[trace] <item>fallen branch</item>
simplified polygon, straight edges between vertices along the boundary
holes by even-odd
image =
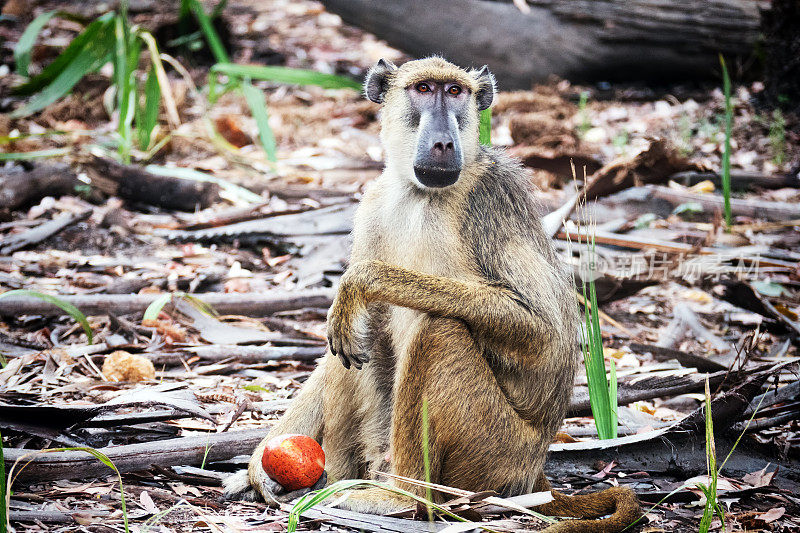
[[[39,243],[69,227],[90,217],[92,213],[91,209],[78,213],[69,213],[43,223],[35,227],[17,234],[13,234],[0,242],[0,254],[9,254],[13,252]]]
[[[46,196],[58,197],[63,195],[74,194],[77,186],[86,185],[78,179],[76,173],[71,170],[68,165],[62,164],[54,165],[41,165],[28,172],[0,173],[0,206],[12,210],[35,202]]]
[[[185,349],[187,353],[163,353],[155,354],[148,356],[155,365],[180,365],[187,356],[195,356],[204,361],[224,361],[229,359],[238,363],[259,363],[267,361],[283,361],[287,360],[311,362],[323,356],[326,350],[326,346],[308,347],[244,346],[220,345],[212,345],[208,346],[199,346]]]
[[[730,198],[731,212],[733,216],[744,216],[756,219],[765,219],[771,221],[791,220],[800,218],[800,207],[797,203],[768,201],[757,199],[750,199]],[[676,206],[687,203],[696,203],[702,206],[703,210],[710,213],[723,211],[724,198],[720,195],[695,193],[689,191],[676,189],[664,186],[650,185],[649,187],[654,197],[668,202]]]
[[[226,460],[238,455],[250,453],[265,435],[267,429],[257,429],[186,437],[102,448],[98,450],[107,456],[122,473],[127,472],[145,470],[152,466],[199,465],[203,463]],[[28,455],[36,450],[12,448],[4,448],[4,455],[7,473],[15,462],[27,455],[28,459],[23,459],[17,470],[18,474],[14,481],[33,481],[37,482],[64,479],[75,479],[108,475],[113,472],[93,456],[81,451],[66,451]],[[29,460],[27,467],[18,470]]]
[[[199,207],[204,209],[219,199],[220,187],[214,183],[152,174],[141,167],[133,165],[123,165],[109,159],[94,156],[87,166],[93,186],[110,195],[114,195],[129,201],[184,211],[194,211]]]
[[[662,361],[672,359],[677,360],[682,366],[695,368],[701,372],[713,372],[726,370],[726,367],[720,363],[698,355],[671,348],[648,344],[632,343],[628,345],[630,349],[637,353],[649,353],[657,360]]]
[[[241,294],[213,293],[198,293],[193,296],[209,305],[222,314],[235,314],[251,316],[269,315],[277,312],[309,308],[326,308],[330,306],[335,292],[331,289],[310,289],[298,291],[272,291],[264,293]],[[154,301],[162,295],[158,294],[135,294],[119,295],[98,294],[94,295],[58,295],[59,299],[71,303],[87,315],[120,314],[142,312]],[[63,313],[60,309],[37,298],[25,296],[15,296],[0,299],[0,316],[29,315],[59,315]]]
[[[730,175],[731,188],[735,190],[753,190],[758,188],[769,189],[778,189],[786,187],[800,187],[800,176],[789,174],[767,174],[759,172],[736,170],[731,170]],[[670,180],[686,186],[691,186],[703,181],[712,181],[718,188],[723,184],[720,175],[715,172],[703,172],[687,171],[671,175]]]

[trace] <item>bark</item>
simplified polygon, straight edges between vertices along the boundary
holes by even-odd
[[[417,57],[438,53],[461,65],[489,65],[503,89],[526,88],[553,75],[572,80],[665,80],[718,78],[720,51],[730,60],[751,55],[759,31],[760,17],[757,3],[749,0],[633,0],[528,0],[531,12],[523,13],[511,3],[476,0],[396,0],[392,2],[376,2],[369,0],[321,0],[327,9],[340,15],[344,21],[364,29]]]
[[[310,307],[317,308],[326,308],[330,306],[334,293],[332,289],[310,289],[299,291],[273,291],[261,294],[243,294],[201,293],[192,295],[210,305],[221,314],[235,314],[251,316],[261,316],[283,311],[294,310]],[[58,295],[58,298],[74,305],[86,315],[123,314],[142,312],[156,299],[162,295],[156,294],[140,294],[114,295],[99,294],[95,295]],[[10,316],[26,314],[47,315],[55,315],[64,314],[61,309],[38,298],[25,296],[13,296],[0,299],[0,316]]]

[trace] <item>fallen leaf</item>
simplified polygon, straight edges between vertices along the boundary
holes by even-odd
[[[775,507],[757,517],[766,523],[770,523],[775,521],[781,518],[785,514],[786,510],[784,507]]]

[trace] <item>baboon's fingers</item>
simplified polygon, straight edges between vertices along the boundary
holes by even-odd
[[[310,492],[324,488],[327,483],[327,474],[324,470],[323,473],[319,480],[311,487],[289,492],[276,497],[276,500],[283,503],[290,502]]]

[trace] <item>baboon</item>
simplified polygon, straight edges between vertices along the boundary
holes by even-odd
[[[407,62],[399,67],[381,59],[367,74],[364,91],[370,100],[383,104],[381,137],[386,153],[385,171],[367,189],[355,216],[352,256],[328,315],[329,350],[292,405],[253,454],[248,473],[228,478],[227,493],[236,497],[254,489],[268,500],[279,487],[264,474],[260,460],[267,439],[283,433],[302,433],[320,441],[326,454],[328,480],[361,478],[386,469],[401,476],[424,480],[421,405],[428,404],[430,481],[472,491],[493,490],[506,497],[551,488],[542,471],[548,448],[567,411],[576,370],[578,313],[572,284],[541,227],[534,192],[520,165],[500,150],[479,145],[479,112],[490,106],[494,96],[494,78],[487,68],[466,71],[438,57]],[[547,532],[620,532],[640,515],[635,493],[625,488],[613,488],[594,494],[569,497],[554,491],[554,501],[537,508],[545,514],[582,518],[550,526]],[[409,507],[409,500],[378,489],[355,490],[340,506],[363,512],[382,513]],[[407,491],[420,492],[414,485],[396,483]]]

